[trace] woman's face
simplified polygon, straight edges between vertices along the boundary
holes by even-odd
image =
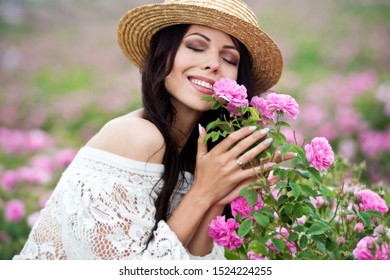
[[[240,56],[239,51],[229,35],[221,31],[209,27],[198,25],[191,25],[184,36],[176,54],[173,67],[170,73],[165,79],[165,86],[171,97],[172,103],[176,110],[192,110],[202,112],[206,111],[210,109],[211,103],[201,99],[205,96],[213,94],[213,84],[221,78],[230,78],[236,80],[238,73],[238,67],[240,60]]]

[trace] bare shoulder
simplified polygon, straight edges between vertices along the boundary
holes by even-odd
[[[109,152],[134,160],[145,162],[157,163],[161,163],[165,152],[164,138],[156,126],[147,120],[140,117],[128,117],[126,116],[114,119],[105,124],[101,130],[86,144],[89,146]]]

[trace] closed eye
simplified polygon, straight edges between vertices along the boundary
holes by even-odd
[[[191,46],[187,46],[187,48],[192,50],[196,52],[201,52],[204,50],[202,49]]]
[[[238,64],[235,60],[231,60],[226,58],[222,58],[223,60],[230,64],[234,66],[237,66]]]

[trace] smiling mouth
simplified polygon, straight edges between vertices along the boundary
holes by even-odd
[[[197,79],[189,79],[191,83],[195,84],[195,85],[203,87],[207,89],[213,90],[213,85],[207,82]]]

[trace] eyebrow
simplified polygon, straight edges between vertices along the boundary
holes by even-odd
[[[211,42],[211,39],[205,35],[200,33],[195,32],[195,33],[188,34],[186,37],[192,36],[193,35],[197,35],[205,39],[206,41]],[[237,50],[238,52],[238,48],[234,45],[224,45],[223,48],[232,49]]]

